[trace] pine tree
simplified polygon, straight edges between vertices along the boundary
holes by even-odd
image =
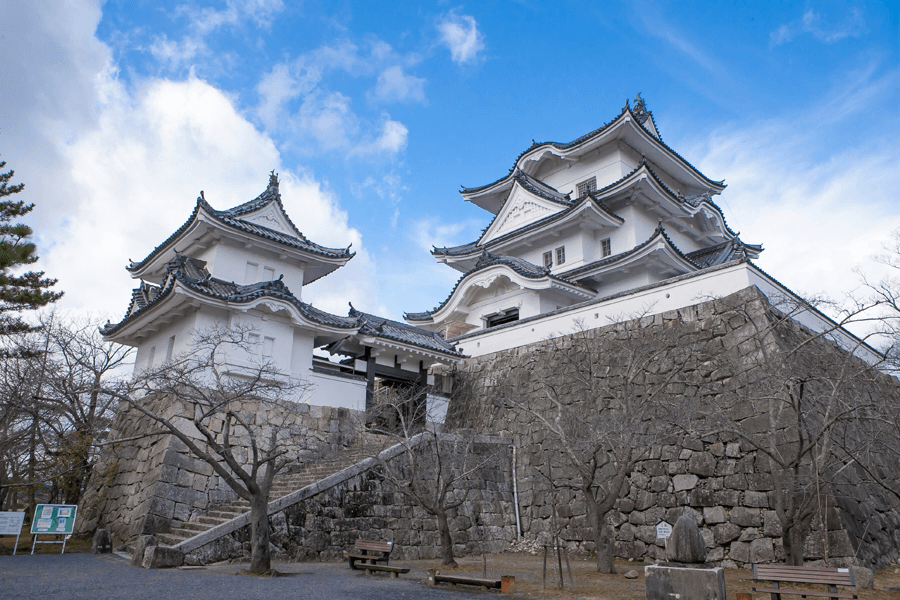
[[[9,184],[15,172],[11,170],[0,174],[0,336],[31,331],[38,329],[23,320],[19,314],[24,309],[36,309],[56,301],[62,296],[62,292],[53,292],[48,289],[57,283],[55,279],[44,278],[44,273],[32,271],[16,274],[17,267],[34,263],[38,260],[35,244],[29,240],[33,232],[29,226],[14,222],[34,209],[34,205],[7,198],[24,190],[24,184]],[[0,171],[6,166],[6,161],[0,161]]]

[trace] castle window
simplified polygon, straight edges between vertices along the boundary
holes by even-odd
[[[543,253],[543,263],[544,267],[550,269],[553,265],[553,256],[552,252],[548,251]]]
[[[274,357],[274,347],[275,339],[270,337],[265,337],[263,342],[262,355],[265,357]]]
[[[173,355],[175,341],[175,337],[174,335],[169,338],[166,353],[166,360],[167,362],[171,360]]]
[[[601,240],[601,253],[602,257],[607,257],[611,255],[611,241],[609,237],[605,239]]]
[[[583,197],[587,195],[591,192],[596,191],[596,177],[591,177],[591,178],[581,183],[577,184],[577,193],[579,198]]]
[[[275,269],[271,267],[264,267],[264,281],[273,281],[275,278]]]
[[[557,247],[555,251],[556,253],[556,261],[557,265],[564,264],[566,259],[565,256],[565,246]]]
[[[519,321],[519,308],[511,308],[485,317],[485,327],[488,328],[512,322]]]
[[[149,354],[147,364],[147,369],[152,368],[155,360],[155,355],[156,347],[152,346],[149,351]]]

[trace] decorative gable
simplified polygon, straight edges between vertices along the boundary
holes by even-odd
[[[274,202],[269,204],[264,208],[256,212],[241,216],[241,220],[256,224],[291,236],[296,236],[297,232],[291,227],[283,213]]]
[[[484,244],[491,240],[521,228],[536,221],[565,210],[565,208],[529,192],[517,183],[513,187],[507,201],[491,225],[482,237],[479,243]]]

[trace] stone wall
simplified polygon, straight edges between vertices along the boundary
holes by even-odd
[[[78,533],[90,532],[99,527],[106,528],[118,543],[130,540],[138,535],[165,532],[216,505],[234,500],[238,497],[208,463],[192,455],[185,444],[131,406],[122,405],[113,423],[110,440],[126,440],[103,448],[79,508]],[[289,402],[277,406],[270,403],[263,405],[255,401],[245,401],[239,410],[250,422],[281,423],[281,435],[289,438],[289,445],[298,468],[314,457],[327,457],[336,453],[355,438],[359,419],[354,411]],[[185,409],[170,398],[147,399],[148,407],[159,414],[175,415]],[[181,419],[180,424],[191,437],[200,441],[200,435],[189,422]],[[247,439],[236,436],[238,444],[244,447],[237,453],[247,459]],[[210,428],[221,434],[222,422],[214,420]]]
[[[284,560],[340,560],[358,538],[394,541],[392,559],[428,559],[440,556],[440,544],[436,518],[393,489],[381,474],[379,467],[369,468],[359,467],[328,478],[326,490],[318,491],[318,486],[308,494],[297,492],[304,498],[270,515],[271,539],[277,558]],[[477,555],[484,549],[488,553],[500,552],[516,539],[515,509],[513,504],[509,444],[495,439],[486,439],[475,445],[475,454],[481,456],[493,455],[494,461],[490,467],[482,469],[471,485],[452,491],[449,501],[455,500],[454,494],[464,494],[466,499],[458,508],[448,512],[456,556]],[[206,545],[189,551],[186,558],[189,563],[202,564],[248,555],[251,528],[247,525]],[[403,453],[390,460],[396,469],[396,461],[402,466],[407,460],[407,455]]]
[[[732,435],[702,439],[668,435],[652,446],[647,460],[639,461],[624,486],[610,518],[615,529],[615,551],[618,556],[636,559],[663,559],[664,543],[656,538],[655,525],[664,520],[672,524],[684,513],[696,519],[709,551],[708,560],[729,566],[784,560],[780,524],[775,512],[775,484],[768,458]],[[542,539],[553,529],[552,502],[557,504],[562,537],[572,545],[589,551],[593,549],[584,500],[573,489],[553,489],[540,473],[547,473],[547,455],[559,444],[532,418],[497,401],[499,387],[512,380],[528,382],[563,375],[564,366],[550,360],[537,360],[533,351],[546,341],[468,360],[457,377],[461,385],[471,384],[474,393],[458,396],[450,406],[448,423],[502,435],[520,448],[519,497],[525,537]],[[849,465],[839,475],[839,485],[821,491],[819,502],[827,508],[827,528],[822,527],[823,518],[815,517],[804,555],[810,561],[822,560],[826,546],[831,564],[853,563],[856,558],[872,566],[883,566],[900,555],[900,514],[897,500],[874,485],[866,484],[857,466]],[[772,310],[766,297],[752,287],[731,296],[644,318],[638,323],[613,325],[588,332],[599,343],[666,330],[670,346],[665,352],[677,352],[688,343],[701,345],[702,362],[692,374],[718,394],[731,374],[721,358],[728,352],[753,352],[741,344],[748,322]],[[897,399],[898,387],[895,379],[876,375],[870,391],[876,397]],[[768,423],[768,415],[741,405],[748,423]],[[578,482],[575,473],[562,474],[570,485]],[[665,353],[659,357],[659,365],[669,364]],[[746,318],[734,318],[738,306]],[[685,396],[681,401],[688,403],[698,400]]]

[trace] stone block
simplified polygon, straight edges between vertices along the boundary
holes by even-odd
[[[636,528],[632,524],[628,523],[625,523],[620,526],[617,536],[617,539],[621,541],[630,542],[634,540],[635,536],[635,532]]]
[[[737,539],[741,533],[741,528],[732,523],[722,523],[713,527],[714,539],[717,544],[722,545]]]
[[[158,542],[154,535],[142,535],[137,540],[133,549],[132,554],[131,566],[141,566],[143,561],[144,555],[147,548],[157,546]]]
[[[144,554],[141,567],[149,569],[178,567],[184,565],[184,553],[174,548],[156,545],[156,546],[147,547]]]
[[[718,567],[712,569],[684,568],[656,565],[645,566],[645,596],[647,600],[670,600],[674,598],[679,598],[695,600],[725,600],[725,579],[723,569]]]
[[[761,524],[760,514],[758,509],[750,509],[738,506],[731,509],[729,516],[729,521],[741,527],[759,527]]]
[[[651,478],[649,486],[649,491],[655,493],[664,492],[667,490],[669,483],[669,478],[663,474],[659,476],[655,476]]]
[[[767,563],[774,562],[775,556],[771,538],[759,538],[750,542],[749,549],[750,562],[755,564],[760,563]]]
[[[739,442],[731,442],[726,445],[726,456],[730,458],[739,458],[741,454],[741,448]]]
[[[637,539],[647,544],[655,544],[657,539],[656,532],[656,525],[644,525],[636,528],[634,534]]]
[[[751,490],[763,492],[770,491],[774,489],[772,477],[769,473],[751,473],[746,475],[748,485]]]
[[[667,492],[660,492],[657,496],[657,502],[660,507],[664,507],[666,508],[673,507],[677,505],[677,500],[675,495],[671,493]]]
[[[666,468],[661,460],[649,460],[642,463],[644,473],[651,477],[656,477],[666,475]]]
[[[748,487],[746,476],[743,472],[730,475],[725,475],[723,483],[724,488],[732,490],[746,490]]]
[[[729,557],[733,560],[740,563],[748,563],[750,559],[749,550],[749,544],[742,542],[732,542],[729,549]]]
[[[855,565],[850,567],[853,573],[856,586],[856,589],[867,589],[874,590],[874,572],[867,568]]]
[[[686,462],[681,460],[674,460],[667,463],[667,473],[670,475],[675,475],[682,474],[686,473]]]
[[[715,473],[716,461],[712,454],[705,452],[694,452],[691,456],[688,465],[688,472],[696,474],[705,477],[712,477]]]
[[[779,520],[775,511],[765,511],[763,517],[763,533],[769,537],[782,537],[782,526],[780,520]]]
[[[676,492],[693,489],[697,485],[699,478],[693,474],[678,474],[673,477],[673,481],[674,491]]]
[[[756,492],[747,490],[743,493],[742,504],[745,506],[755,508],[768,508],[769,506],[767,496],[765,492]]]
[[[705,507],[703,510],[704,521],[708,524],[712,525],[726,522],[726,514],[724,508],[720,506],[714,506],[712,507]]]
[[[710,507],[716,505],[715,494],[714,490],[700,488],[696,488],[690,491],[690,505],[693,507]]]
[[[741,495],[740,491],[734,490],[722,490],[715,492],[715,496],[716,504],[728,507],[738,506],[740,503],[740,499]]]

